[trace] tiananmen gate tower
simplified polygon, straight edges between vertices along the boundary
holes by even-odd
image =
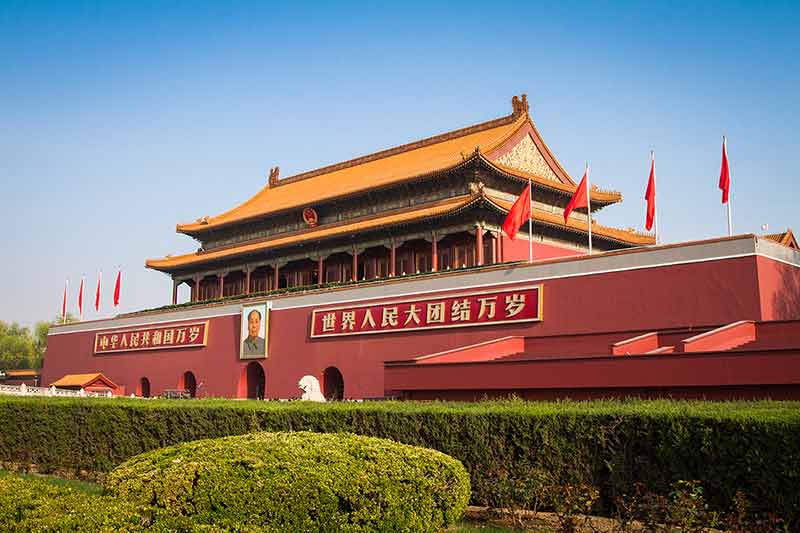
[[[622,201],[621,193],[592,186],[590,207],[573,211],[565,222],[564,211],[577,186],[542,138],[530,116],[526,95],[513,97],[510,115],[286,178],[274,167],[265,186],[246,202],[220,214],[177,225],[176,230],[200,243],[196,252],[146,260],[146,267],[171,276],[173,305],[97,320],[52,327],[41,382],[47,386],[66,375],[100,373],[118,387],[117,393],[149,396],[180,388],[193,396],[287,399],[299,397],[298,380],[307,374],[319,378],[325,396],[334,399],[469,399],[515,395],[525,398],[597,397],[800,398],[800,253],[791,231],[769,236],[744,235],[656,247],[654,235],[602,225],[594,219],[598,211]],[[513,241],[500,230],[512,204],[530,182],[532,189],[532,233],[525,223]],[[190,286],[190,301],[178,303],[178,287]],[[588,225],[591,218],[593,250],[588,254]],[[529,240],[533,242],[533,262],[528,262]]]

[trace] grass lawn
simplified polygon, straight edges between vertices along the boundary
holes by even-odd
[[[0,469],[0,477],[6,477],[10,476],[19,477],[25,479],[30,479],[43,480],[57,486],[72,488],[84,492],[91,494],[98,495],[102,494],[104,490],[102,486],[98,484],[84,481],[63,479],[55,476],[39,474],[27,474],[12,472],[6,470]]]

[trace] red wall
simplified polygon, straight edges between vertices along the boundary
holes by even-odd
[[[514,261],[518,260],[523,261],[529,259],[529,242],[521,237],[513,240],[502,234],[503,258],[504,261]],[[564,248],[553,245],[533,241],[533,256],[535,260],[540,260],[564,257],[570,257],[587,254],[578,250],[569,248]]]
[[[146,377],[150,380],[151,394],[156,395],[165,389],[179,388],[179,383],[185,371],[192,371],[196,378],[199,396],[235,396],[240,375],[238,354],[239,350],[239,316],[234,316],[210,318],[208,345],[204,348],[190,348],[127,352],[114,355],[93,356],[95,332],[86,332],[48,336],[48,348],[42,372],[42,383],[47,385],[66,374],[101,372],[119,385],[124,386],[129,393],[136,391],[141,378]],[[161,315],[156,318],[162,321],[165,316]]]
[[[763,320],[783,320],[795,318],[800,314],[800,269],[791,266],[759,255],[757,259],[758,271],[758,282]]]
[[[482,393],[500,396],[512,393],[531,398],[584,397],[619,396],[621,391],[636,395],[664,396],[681,391],[680,397],[717,397],[722,398],[769,397],[773,392],[782,391],[776,398],[800,399],[800,349],[794,347],[776,355],[775,352],[751,351],[746,353],[730,352],[632,356],[580,357],[557,359],[520,360],[483,363],[436,364],[391,366],[386,369],[387,388],[405,392],[405,397],[431,399],[459,399],[465,395],[479,397]],[[714,391],[721,388],[746,390],[747,394],[729,393],[715,396]]]
[[[295,398],[299,396],[297,381],[305,374],[315,375],[321,380],[327,366],[337,366],[344,378],[346,398],[382,397],[384,393],[384,361],[406,359],[510,335],[538,337],[604,332],[632,332],[674,328],[715,326],[745,319],[759,320],[762,315],[763,290],[760,297],[754,256],[738,258],[542,281],[544,297],[542,322],[493,326],[315,339],[309,339],[311,307],[272,311],[271,319],[270,358],[262,363],[266,374],[266,397],[271,398]],[[187,369],[195,373],[201,396],[236,396],[243,368],[247,363],[238,360],[240,320],[238,316],[211,318],[208,347],[133,353],[96,357],[92,355],[94,332],[51,335],[48,339],[48,352],[43,371],[43,383],[47,384],[68,373],[102,372],[129,391],[136,391],[140,377],[149,377],[153,394],[178,386],[180,377]],[[585,353],[577,336],[574,344],[557,349],[561,353]],[[614,342],[634,335],[612,334],[607,341]],[[164,320],[167,316],[158,314],[153,320]],[[342,300],[348,299],[348,291],[342,291]]]

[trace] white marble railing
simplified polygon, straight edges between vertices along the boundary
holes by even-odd
[[[79,397],[114,397],[110,391],[105,393],[85,391],[84,389],[77,390],[59,389],[53,386],[49,387],[35,387],[22,384],[18,386],[14,385],[4,385],[0,384],[0,395],[37,396]]]

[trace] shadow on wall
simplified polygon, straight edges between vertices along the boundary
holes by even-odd
[[[794,268],[784,268],[778,290],[773,296],[773,306],[775,314],[775,319],[781,320],[792,319],[800,319],[800,269]]]

